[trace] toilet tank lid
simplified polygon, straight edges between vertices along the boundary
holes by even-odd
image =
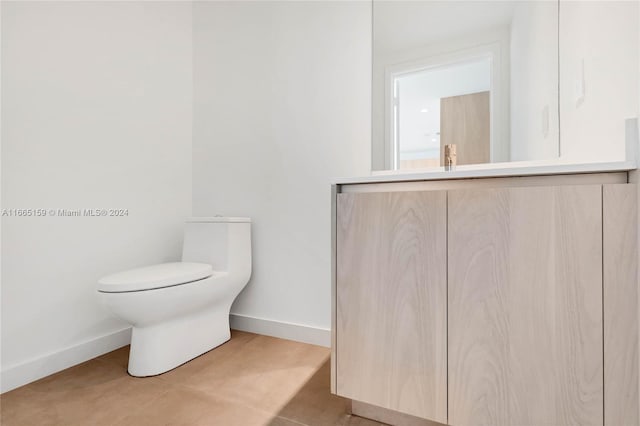
[[[188,223],[250,223],[252,218],[244,217],[232,217],[214,216],[209,217],[191,217],[185,220]]]

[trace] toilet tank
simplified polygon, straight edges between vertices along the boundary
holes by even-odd
[[[251,219],[242,217],[193,217],[186,220],[185,225],[182,258],[182,262],[196,262],[212,264],[214,270],[223,271],[251,268],[251,242],[250,233]]]

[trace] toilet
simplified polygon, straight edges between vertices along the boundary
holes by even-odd
[[[128,369],[130,375],[140,377],[158,375],[174,368],[230,340],[229,314],[232,303],[247,283],[251,274],[251,222],[249,218],[229,217],[199,217],[188,219],[185,224],[182,261],[159,264],[126,271],[107,276],[99,280],[97,290],[104,304],[113,314],[132,325],[132,333]]]

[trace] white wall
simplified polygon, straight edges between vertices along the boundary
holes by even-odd
[[[26,366],[30,373],[46,374],[65,365],[48,365],[50,354],[82,346],[83,342],[116,332],[126,327],[100,306],[95,289],[96,280],[105,274],[131,267],[179,258],[183,218],[191,214],[192,51],[190,3],[140,2],[2,2],[2,208],[127,208],[130,216],[118,218],[81,217],[2,218],[2,355],[3,389],[14,385],[15,372]]]
[[[556,2],[542,1],[516,2],[511,29],[510,57],[511,61],[511,91],[510,114],[511,126],[510,145],[511,161],[544,160],[558,157],[559,135],[558,94],[558,7]]]
[[[368,174],[370,162],[370,4],[366,2],[194,2],[194,85],[193,208],[196,215],[216,214],[250,216],[253,220],[253,277],[232,308],[235,314],[326,329],[330,328],[330,181],[335,176]]]
[[[581,162],[600,161],[620,161],[625,159],[625,119],[637,117],[639,112],[637,95],[640,75],[638,64],[639,51],[638,36],[639,21],[638,14],[639,5],[637,1],[562,1],[560,15],[560,47],[561,51],[560,82],[561,154],[564,160]],[[576,84],[584,79],[584,98],[582,102],[577,102]]]

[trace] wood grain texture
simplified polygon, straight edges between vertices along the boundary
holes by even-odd
[[[446,192],[413,192],[408,193],[358,194],[338,194],[337,222],[337,390],[339,395],[392,410],[445,423],[447,418],[446,367]]]
[[[600,185],[515,188],[449,191],[448,259],[449,290],[449,423],[456,426],[503,425],[534,426],[601,425],[603,421],[602,310],[602,226]]]
[[[471,94],[442,98],[440,108],[441,150],[441,165],[444,165],[444,144],[457,144],[457,165],[487,163],[491,162],[490,135],[490,91]]]
[[[637,262],[638,251],[637,232],[637,185],[603,185],[603,254],[604,336],[604,405],[606,426],[640,425],[638,383],[638,285]]]

